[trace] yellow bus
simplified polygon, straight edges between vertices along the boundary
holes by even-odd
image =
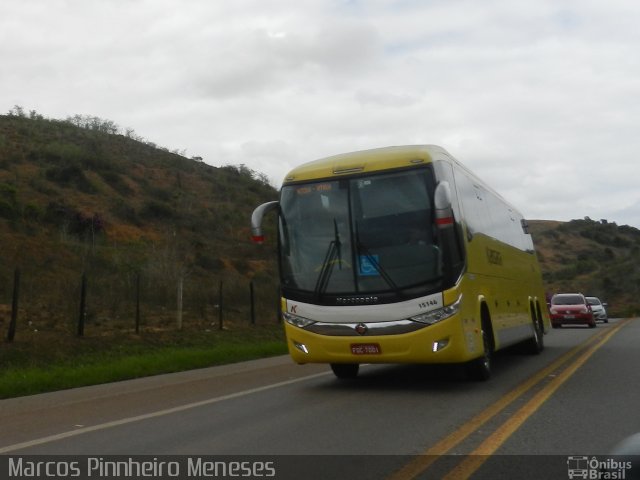
[[[362,363],[463,363],[470,378],[481,380],[490,378],[492,352],[518,343],[535,355],[544,349],[543,337],[550,325],[539,265],[525,219],[515,208],[439,146],[424,145],[381,148],[338,155],[307,163],[292,170],[284,180],[278,200],[258,206],[252,214],[252,233],[255,243],[263,242],[262,223],[266,211],[277,210],[282,313],[290,355],[296,363],[328,363],[338,378],[355,378]]]

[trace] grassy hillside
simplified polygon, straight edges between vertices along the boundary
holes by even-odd
[[[627,316],[640,312],[640,230],[626,225],[620,226],[605,220],[594,221],[587,218],[582,220],[573,220],[569,222],[539,221],[530,221],[530,227],[543,272],[546,289],[550,294],[562,292],[581,292],[587,295],[597,296],[602,300],[608,302],[610,314],[620,316]]]
[[[20,268],[20,325],[28,324],[32,331],[70,328],[77,315],[81,273],[86,272],[88,280],[87,322],[106,327],[122,322],[130,325],[134,310],[136,284],[139,275],[144,316],[149,327],[159,328],[175,319],[177,285],[181,278],[184,286],[185,326],[210,322],[216,315],[220,282],[223,286],[228,319],[247,317],[249,280],[254,280],[258,299],[263,307],[268,306],[272,322],[277,287],[274,251],[250,244],[248,222],[252,209],[260,203],[277,198],[277,192],[262,176],[241,165],[217,168],[149,144],[129,132],[123,136],[111,122],[93,118],[93,122],[50,120],[33,113],[29,116],[16,114],[0,116],[0,320],[0,329],[4,334],[12,294],[14,269]]]

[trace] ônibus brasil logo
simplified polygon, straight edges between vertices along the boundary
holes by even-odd
[[[608,458],[605,460],[600,460],[594,456],[569,456],[567,460],[568,476],[569,479],[602,480],[623,480],[627,479],[627,471],[632,468],[632,462],[618,460],[614,458]]]

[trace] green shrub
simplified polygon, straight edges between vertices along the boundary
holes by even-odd
[[[44,218],[44,210],[39,206],[35,204],[29,203],[23,208],[23,216],[24,220],[39,221]]]
[[[141,211],[140,216],[145,219],[151,220],[155,220],[170,219],[174,217],[174,210],[169,206],[163,203],[151,200],[151,201],[146,202]]]
[[[92,194],[97,192],[97,188],[93,184],[85,175],[82,169],[76,165],[68,165],[66,166],[58,166],[52,167],[46,170],[45,175],[47,179],[56,183],[61,186],[75,188],[84,193]]]
[[[18,217],[15,205],[5,200],[0,198],[0,217],[10,220],[14,220]]]

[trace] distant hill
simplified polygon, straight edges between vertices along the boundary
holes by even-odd
[[[640,230],[626,225],[620,226],[606,220],[596,221],[586,218],[567,222],[547,221],[529,221],[530,229],[543,272],[546,289],[549,294],[564,292],[581,292],[587,295],[596,296],[609,304],[609,310],[611,315],[626,316],[640,313]]]

